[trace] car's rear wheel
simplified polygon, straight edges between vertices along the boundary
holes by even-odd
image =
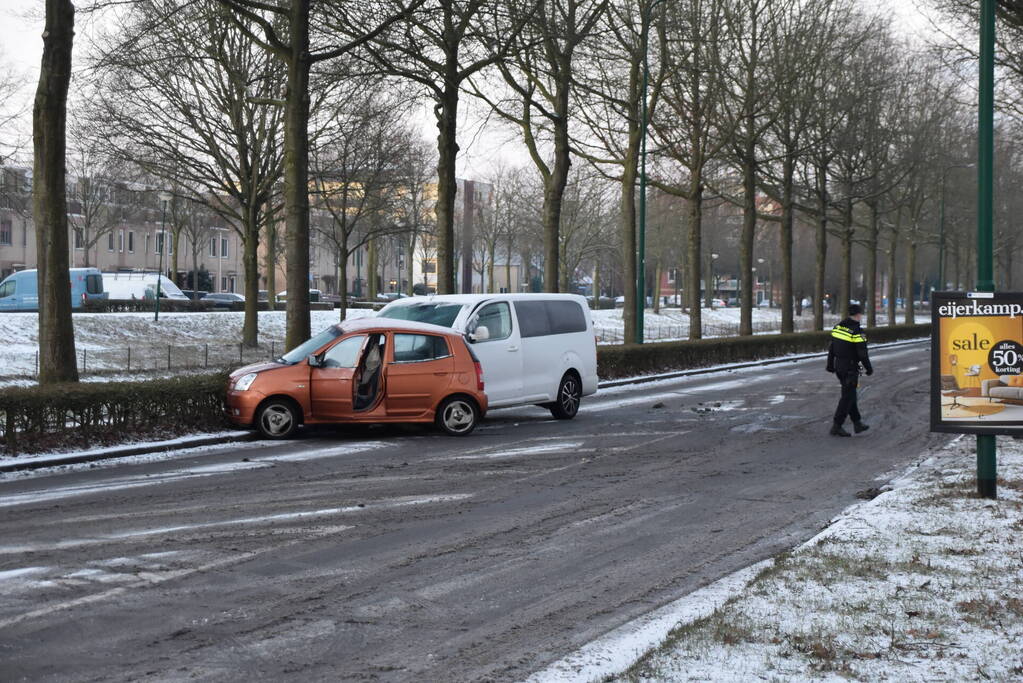
[[[460,396],[451,396],[441,402],[436,414],[436,425],[448,435],[457,436],[464,436],[470,434],[475,428],[479,420],[479,410],[474,401],[466,397]]]
[[[271,399],[260,406],[256,416],[255,425],[258,431],[264,438],[273,439],[286,439],[293,435],[299,424],[300,418],[297,406],[292,402],[286,399]]]
[[[567,420],[575,417],[578,412],[582,396],[582,387],[578,376],[570,372],[564,375],[560,382],[555,401],[548,406],[554,418]]]

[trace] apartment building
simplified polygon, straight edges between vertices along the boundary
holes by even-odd
[[[216,215],[201,216],[202,228],[190,231],[180,230],[176,241],[177,257],[175,270],[175,239],[157,191],[141,187],[133,188],[122,182],[92,183],[84,179],[68,177],[69,263],[71,267],[96,267],[106,272],[149,271],[161,270],[183,285],[192,265],[192,243],[197,243],[198,265],[210,273],[214,291],[238,292],[244,286],[240,235]],[[0,171],[0,278],[18,270],[37,267],[36,240],[31,205],[31,169],[20,167],[2,167]]]

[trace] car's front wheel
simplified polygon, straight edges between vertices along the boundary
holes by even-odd
[[[457,436],[464,436],[470,434],[475,428],[479,420],[479,410],[473,400],[460,396],[452,396],[444,400],[437,409],[436,418],[436,425],[448,435]]]
[[[574,373],[570,372],[565,374],[560,382],[555,401],[548,406],[554,418],[566,420],[574,418],[578,412],[582,396],[582,387],[579,379]]]
[[[255,425],[259,433],[264,437],[270,439],[286,439],[293,435],[299,424],[300,420],[297,406],[291,401],[284,399],[271,399],[260,406],[256,416]]]

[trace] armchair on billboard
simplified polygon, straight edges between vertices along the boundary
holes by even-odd
[[[978,434],[1023,434],[1023,293],[953,292],[934,292],[932,302],[931,425],[931,431]]]

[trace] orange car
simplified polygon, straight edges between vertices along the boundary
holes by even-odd
[[[462,337],[449,328],[395,319],[363,318],[331,326],[274,361],[246,366],[230,374],[226,402],[229,421],[240,426],[253,426],[268,439],[289,438],[300,424],[414,422],[434,422],[447,434],[461,436],[471,433],[488,408],[480,363]]]

